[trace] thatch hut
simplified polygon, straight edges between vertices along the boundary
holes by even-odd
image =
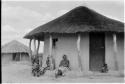
[[[28,61],[29,59],[29,48],[23,44],[15,40],[12,41],[8,43],[3,46],[2,47],[2,54],[1,52],[2,56],[2,62],[6,62],[17,61]]]
[[[124,70],[124,23],[121,22],[107,17],[101,14],[100,14],[93,10],[87,7],[81,6],[76,8],[75,8],[63,15],[43,25],[42,25],[28,33],[24,38],[29,39],[30,39],[29,47],[31,47],[31,42],[33,38],[34,42],[34,46],[36,47],[36,40],[38,40],[38,45],[40,41],[44,41],[44,48],[43,59],[46,59],[47,55],[51,57],[53,61],[51,62],[57,67],[58,67],[63,55],[67,55],[69,60],[70,60],[71,69],[73,70],[90,71],[100,71],[100,70],[105,62],[107,64],[110,71],[115,71]],[[38,52],[38,48],[37,47],[36,52],[37,53]]]

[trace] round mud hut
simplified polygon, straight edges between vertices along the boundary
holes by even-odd
[[[63,15],[45,24],[38,27],[27,34],[23,37],[30,40],[29,47],[31,47],[31,43],[33,39],[34,45],[35,47],[36,43],[37,40],[39,44],[40,42],[38,41],[44,41],[44,48],[43,59],[45,59],[49,56],[53,59],[52,64],[56,67],[58,67],[63,55],[66,54],[70,62],[71,70],[74,70],[79,71],[77,70],[86,71],[99,72],[104,64],[107,64],[108,66],[109,71],[124,71],[124,23],[121,22],[102,15],[90,8],[82,6],[80,6],[75,8]],[[38,52],[38,48],[37,51],[35,52]]]
[[[1,57],[2,55],[2,61],[3,63],[15,61],[28,61],[29,59],[29,48],[23,44],[15,40],[12,41],[8,43],[3,46],[2,45],[2,50],[1,55],[2,53]]]

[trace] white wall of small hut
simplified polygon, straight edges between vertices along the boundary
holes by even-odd
[[[2,53],[2,60],[1,58],[3,64],[4,63],[8,63],[12,61],[12,58],[13,54],[9,53]]]
[[[2,63],[7,63],[15,61],[13,59],[13,53],[2,53]],[[28,53],[20,53],[22,54],[18,53],[15,55],[18,56],[20,60],[20,54],[21,56],[21,60],[18,61],[29,61],[29,57]]]
[[[21,53],[21,61],[29,61],[30,60],[29,55],[28,53]]]

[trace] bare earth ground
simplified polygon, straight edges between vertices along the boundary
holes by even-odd
[[[92,75],[91,73],[91,75],[87,75],[85,74],[81,75],[81,73],[75,73],[77,74],[69,73],[71,74],[64,77],[58,78],[56,78],[58,79],[54,78],[53,72],[47,72],[44,76],[38,77],[33,77],[31,73],[31,67],[29,63],[25,62],[21,63],[23,62],[14,62],[12,63],[6,64],[2,64],[2,82],[5,83],[44,83],[42,82],[47,83],[55,83],[53,82],[58,83],[62,82],[65,83],[69,82],[72,83],[77,83],[75,82],[80,83],[80,82],[85,83],[94,83],[92,82],[96,83],[94,82],[99,83],[97,82],[102,83],[121,83],[121,82],[123,83],[124,82],[124,78],[123,76],[119,76],[119,75],[113,72],[112,74],[102,74],[96,73]]]

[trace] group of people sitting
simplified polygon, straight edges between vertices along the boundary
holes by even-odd
[[[47,70],[51,70],[51,63],[50,58],[48,55],[46,62],[46,67],[42,67],[42,69],[39,64],[38,58],[32,59],[33,67],[32,66],[32,71],[33,75],[39,77],[39,76],[44,74]],[[66,54],[65,56],[64,54],[58,68],[55,70],[55,77],[64,76],[64,74],[66,71],[71,70],[70,65],[69,59],[68,61]]]
[[[51,70],[51,63],[50,58],[48,55],[46,62],[46,67],[42,67],[42,69],[39,63],[39,59],[37,58],[36,58],[32,60],[33,66],[32,71],[33,75],[39,77],[39,76],[44,74],[47,70]],[[64,73],[71,70],[70,65],[70,63],[66,55],[63,55],[63,56],[58,68],[55,70],[55,76],[56,78],[60,76],[64,76],[66,74]],[[109,72],[108,71],[108,67],[106,63],[104,63],[100,71],[103,73]]]

